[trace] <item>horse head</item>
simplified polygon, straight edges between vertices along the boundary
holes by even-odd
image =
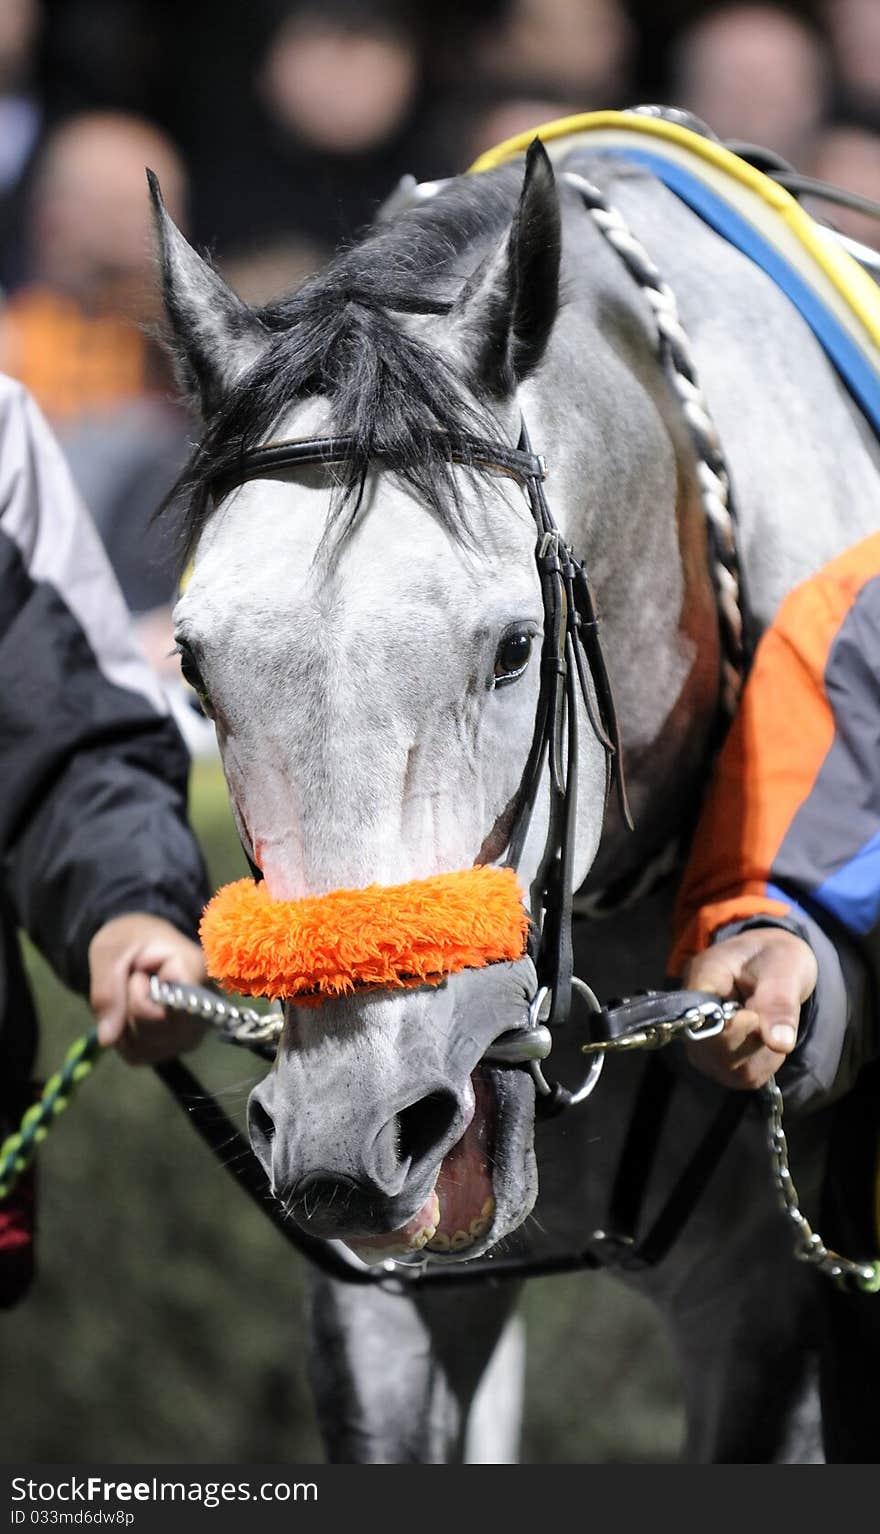
[[[376,229],[287,299],[257,312],[241,302],[174,227],[153,184],[167,309],[184,368],[201,404],[206,431],[189,469],[191,577],[174,615],[183,668],[214,720],[232,807],[244,849],[272,902],[305,901],[335,892],[401,885],[504,861],[519,808],[539,702],[545,618],[532,509],[517,479],[453,460],[443,446],[467,438],[517,446],[522,412],[536,434],[555,432],[551,354],[567,343],[559,336],[560,206],[549,159],[536,143],[522,168],[492,173],[479,191],[463,181]],[[523,954],[399,988],[360,988],[324,999],[285,997],[285,1034],[274,1068],[250,1096],[249,1125],[253,1147],[291,1217],[315,1234],[347,1240],[361,1253],[389,1256],[426,1251],[444,1261],[479,1255],[526,1219],[538,1191],[532,1138],[536,1090],[527,1071],[485,1062],[498,1035],[525,1025],[537,984],[532,960]],[[606,776],[603,746],[584,728],[578,748],[580,799],[574,860],[580,880],[594,857],[601,829]],[[241,481],[243,456],[270,441],[346,436],[344,461],[281,465]],[[527,906],[548,837],[550,793],[544,771],[516,870]],[[557,495],[575,494],[562,476]]]

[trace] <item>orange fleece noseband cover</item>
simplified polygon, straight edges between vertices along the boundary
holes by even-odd
[[[440,983],[445,975],[523,956],[530,922],[513,869],[481,866],[393,886],[376,885],[290,901],[271,900],[264,884],[244,879],[220,888],[203,912],[200,934],[210,976],[229,989],[243,994],[298,998],[301,1004],[313,1004],[360,989],[395,989]]]

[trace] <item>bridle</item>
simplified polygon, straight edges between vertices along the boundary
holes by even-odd
[[[550,817],[543,856],[531,889],[532,951],[538,982],[527,1025],[498,1038],[483,1058],[507,1065],[530,1065],[539,1107],[551,1113],[584,1100],[597,1084],[607,1048],[654,1047],[680,1035],[708,1037],[723,1027],[730,1009],[702,992],[649,993],[603,1008],[573,970],[572,918],[578,781],[579,705],[606,755],[605,807],[613,784],[624,823],[631,827],[617,714],[599,635],[599,621],[586,569],[561,536],[545,496],[546,462],[533,448],[523,419],[517,447],[472,437],[435,436],[434,444],[450,462],[515,479],[526,494],[536,528],[536,559],[545,611],[540,686],[533,733],[508,840],[506,862],[515,867],[522,855],[545,766],[550,782]],[[698,487],[705,514],[721,641],[721,713],[728,718],[736,707],[747,661],[730,476],[673,294],[643,247],[596,187],[571,172],[565,177],[644,293],[655,320],[657,357],[678,399],[695,448]],[[187,1068],[177,1060],[158,1070],[179,1101],[188,1101],[191,1121],[212,1148],[239,1147],[235,1176],[291,1243],[325,1271],[355,1283],[380,1283],[392,1288],[412,1282],[445,1284],[532,1275],[607,1265],[593,1247],[552,1259],[482,1258],[451,1270],[445,1266],[368,1268],[339,1242],[326,1242],[293,1228],[272,1205],[264,1173],[224,1114],[196,1110]],[[654,1263],[670,1248],[707,1183],[747,1104],[743,1094],[731,1094],[641,1245]],[[355,443],[349,435],[278,440],[244,452],[212,489],[221,496],[243,483],[300,468],[351,463]],[[568,1021],[575,989],[594,1012],[588,1072],[575,1091],[545,1080],[540,1063],[551,1049],[554,1029]],[[664,1115],[649,1105],[643,1128],[634,1120],[628,1142],[650,1157],[650,1136],[658,1132]],[[634,1222],[645,1188],[644,1178],[635,1197],[626,1189],[624,1217]],[[395,462],[380,446],[371,454],[378,464]],[[201,996],[193,996],[191,1011],[201,1008]],[[622,1203],[616,1191],[610,1213]]]
[[[603,1053],[595,1054],[583,1082],[573,1091],[545,1078],[540,1061],[551,1049],[553,1032],[569,1020],[575,990],[595,1014],[593,1031],[611,1028],[608,1009],[602,1009],[588,985],[573,975],[572,929],[578,789],[579,703],[606,756],[605,807],[613,783],[624,823],[631,828],[620,735],[612,689],[601,646],[598,617],[585,566],[563,540],[545,496],[546,460],[534,450],[522,416],[517,447],[466,435],[433,434],[433,445],[450,462],[512,478],[525,490],[537,533],[535,556],[541,585],[544,619],[540,689],[532,738],[508,840],[506,864],[516,869],[522,854],[546,765],[550,787],[550,818],[543,856],[531,889],[532,930],[530,947],[538,982],[527,1025],[497,1040],[507,1063],[529,1063],[542,1111],[551,1113],[584,1100],[595,1087],[603,1066]],[[684,416],[694,446],[698,488],[704,510],[721,645],[720,720],[723,726],[735,712],[749,658],[730,474],[673,292],[642,245],[597,187],[573,171],[563,175],[642,292],[654,317],[656,354]],[[212,484],[216,498],[247,482],[306,467],[350,464],[356,445],[351,436],[343,434],[302,439],[282,439],[248,450]],[[376,463],[394,465],[394,456],[377,445],[371,454]]]
[[[574,891],[581,707],[606,757],[603,815],[613,786],[624,823],[632,828],[625,781],[620,730],[599,634],[599,618],[585,567],[562,538],[545,496],[546,462],[533,448],[523,419],[517,447],[473,437],[435,434],[433,444],[449,462],[514,479],[526,494],[536,530],[535,558],[541,586],[544,623],[539,694],[532,736],[508,837],[505,864],[516,869],[523,853],[545,768],[549,776],[550,812],[543,854],[531,888],[532,927],[529,947],[538,980],[527,1022],[496,1039],[483,1056],[484,1062],[532,1070],[538,1109],[551,1114],[586,1100],[599,1080],[607,1047],[662,1044],[682,1030],[692,1039],[718,1033],[730,1011],[700,992],[654,993],[604,1008],[573,970],[572,911]],[[157,1069],[177,1100],[187,1106],[194,1127],[290,1243],[326,1273],[349,1282],[401,1290],[414,1283],[449,1286],[602,1267],[608,1262],[591,1247],[549,1258],[487,1257],[458,1266],[407,1266],[392,1262],[371,1269],[339,1242],[327,1242],[291,1225],[270,1199],[266,1177],[243,1138],[216,1104],[195,1093],[195,1080],[178,1059]],[[281,440],[247,451],[213,488],[222,496],[247,482],[292,470],[350,464],[355,443],[349,435]],[[746,1106],[742,1094],[733,1098],[700,1144],[691,1172],[677,1184],[652,1226],[645,1249],[656,1262],[674,1242]],[[216,1000],[198,987],[165,986],[153,979],[153,1000],[218,1023],[229,1040],[274,1058],[283,1025],[283,1012],[269,1018]],[[593,1039],[584,1080],[574,1091],[546,1079],[541,1064],[551,1050],[554,1031],[569,1022],[574,991],[586,1001],[593,1015]],[[372,458],[393,467],[393,456],[377,449]],[[636,1218],[639,1203],[630,1199],[622,1216]],[[614,1208],[623,1196],[615,1191]]]
[[[562,538],[543,491],[547,470],[544,458],[533,451],[524,419],[516,448],[471,436],[433,435],[433,445],[449,462],[487,473],[502,473],[519,484],[526,494],[537,533],[535,556],[540,581],[544,616],[540,687],[532,739],[518,792],[504,863],[517,869],[532,820],[545,766],[550,782],[550,815],[546,842],[531,892],[532,926],[529,946],[539,983],[527,1027],[510,1031],[504,1043],[506,1063],[528,1062],[534,1065],[540,1103],[556,1110],[583,1096],[585,1084],[573,1094],[557,1083],[547,1083],[535,1058],[536,1047],[548,1053],[553,1031],[569,1021],[574,988],[582,988],[573,973],[572,915],[578,792],[579,704],[606,755],[606,802],[613,783],[624,822],[632,826],[626,791],[619,726],[599,634],[599,622],[585,567]],[[214,488],[224,495],[242,483],[306,467],[329,467],[349,463],[355,446],[352,437],[342,435],[303,439],[282,439],[247,452]],[[592,1088],[601,1070],[602,1056],[592,1062],[586,1079]],[[379,447],[372,456],[379,465],[394,460]]]
[[[602,1008],[587,984],[573,975],[572,917],[578,776],[579,704],[606,755],[605,806],[613,783],[624,822],[630,826],[619,726],[599,635],[599,622],[586,570],[561,537],[544,493],[547,464],[533,449],[524,420],[516,447],[471,437],[433,439],[450,462],[511,477],[524,488],[535,524],[537,563],[545,612],[540,687],[532,739],[515,808],[506,861],[514,867],[523,852],[545,765],[550,779],[550,817],[544,853],[531,890],[532,953],[539,982],[526,1025],[497,1038],[483,1059],[532,1070],[538,1107],[551,1113],[583,1101],[595,1089],[608,1048],[654,1047],[680,1035],[707,1037],[723,1028],[727,1013],[716,998],[698,992],[650,993]],[[657,358],[679,403],[695,449],[698,489],[704,509],[721,644],[720,713],[728,719],[735,710],[746,667],[740,576],[729,473],[674,295],[640,242],[598,189],[575,172],[564,176],[644,294],[654,319]],[[186,1105],[195,1128],[215,1151],[233,1146],[236,1178],[290,1242],[324,1271],[352,1282],[398,1288],[414,1282],[445,1285],[605,1266],[610,1249],[605,1232],[594,1232],[591,1247],[550,1259],[484,1257],[453,1268],[443,1265],[367,1267],[339,1242],[325,1242],[292,1226],[274,1206],[263,1171],[223,1111],[198,1106],[196,1082],[179,1060],[158,1068],[177,1100]],[[731,1094],[640,1246],[654,1263],[672,1247],[746,1108],[746,1094]],[[289,470],[350,463],[355,442],[347,435],[278,440],[246,451],[211,487],[222,496],[241,484]],[[552,1048],[553,1030],[569,1019],[575,989],[593,1012],[588,1071],[574,1092],[545,1078],[540,1064]],[[627,1142],[648,1168],[663,1118],[655,1103],[669,1099],[668,1072],[666,1083],[647,1094],[648,1112],[634,1116]],[[636,1219],[646,1186],[642,1177],[635,1195],[616,1186],[609,1209],[611,1231]],[[379,448],[372,455],[378,464],[395,462]],[[606,1256],[594,1249],[601,1236]]]

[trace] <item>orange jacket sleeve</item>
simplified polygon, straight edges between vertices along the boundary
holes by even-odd
[[[790,594],[759,646],[738,714],[717,761],[676,903],[669,974],[680,975],[687,960],[710,944],[715,933],[728,923],[764,916],[774,920],[802,912],[822,921],[826,916],[848,935],[861,939],[880,922],[880,532],[860,542]]]

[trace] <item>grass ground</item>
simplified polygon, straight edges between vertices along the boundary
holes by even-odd
[[[114,1057],[104,1060],[41,1151],[40,1277],[24,1305],[0,1316],[0,1413],[3,1463],[317,1463],[323,1458],[305,1372],[302,1263],[212,1161],[152,1073],[129,1070]],[[679,1382],[674,1361],[652,1308],[608,1277],[589,1275],[531,1281],[524,1300],[530,1350],[522,1458],[537,1463],[666,1462],[677,1457],[682,1430]],[[191,810],[215,884],[244,871],[218,768],[211,762],[196,765]],[[43,1024],[42,1072],[56,1066],[69,1042],[90,1025],[90,1015],[31,951],[28,957]],[[239,1113],[261,1065],[248,1054],[208,1043],[192,1058],[231,1111]]]

